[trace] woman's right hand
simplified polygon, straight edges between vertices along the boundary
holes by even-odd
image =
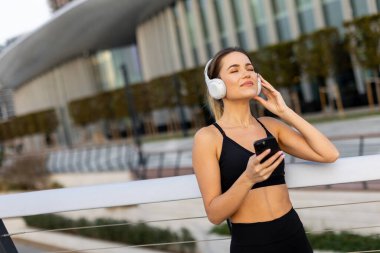
[[[264,181],[269,178],[272,173],[282,161],[283,160],[285,156],[282,151],[277,152],[264,162],[260,163],[270,152],[270,149],[267,149],[259,155],[258,156],[254,155],[249,158],[246,169],[246,174],[250,181],[254,184]]]

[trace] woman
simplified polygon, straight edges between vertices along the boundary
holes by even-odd
[[[269,83],[255,72],[251,59],[244,50],[237,48],[228,48],[220,51],[215,56],[205,67],[205,77],[208,88],[208,101],[216,120],[214,124],[198,130],[194,137],[193,156],[193,166],[200,189],[208,219],[214,224],[219,224],[227,219],[231,230],[231,241],[230,252],[235,253],[268,253],[273,252],[306,253],[313,252],[305,234],[303,226],[291,203],[284,177],[284,152],[302,159],[325,163],[332,163],[339,157],[339,153],[333,144],[321,133],[287,106],[279,92]],[[260,163],[271,151],[267,150],[256,157],[253,143],[270,135],[274,136],[282,151],[276,153],[264,162]],[[293,127],[293,129],[281,121],[271,117],[262,117],[257,119],[251,114],[249,102],[252,98],[268,110]],[[266,99],[258,96],[261,81],[261,90]]]

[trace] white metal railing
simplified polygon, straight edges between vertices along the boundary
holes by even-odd
[[[0,196],[0,218],[8,218],[50,213],[98,208],[130,205],[199,198],[200,194],[196,180],[195,175],[187,175],[165,178],[144,180],[121,183],[59,189],[38,191],[33,192],[10,194]],[[364,181],[375,180],[380,180],[380,155],[371,155],[367,156],[342,158],[331,164],[326,164],[307,162],[292,164],[287,164],[286,175],[287,187],[292,188]]]

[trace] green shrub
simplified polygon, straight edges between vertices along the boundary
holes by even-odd
[[[322,250],[343,251],[345,252],[350,251],[371,250],[375,250],[380,248],[380,235],[367,235],[367,236],[355,234],[348,232],[344,232],[338,233],[332,232],[314,233],[307,233],[307,236],[314,250],[315,249]],[[227,224],[223,222],[223,224],[215,226],[209,232],[221,235],[230,235],[230,233]]]
[[[213,227],[210,231],[210,233],[212,233],[222,235],[230,235],[230,233],[227,223],[224,223],[217,225]]]
[[[368,235],[370,236],[359,235],[347,232],[336,233],[334,232],[325,232],[318,234],[308,234],[308,237],[311,244],[315,249],[325,250],[348,251],[376,250],[380,248],[380,237],[377,235]]]
[[[64,231],[70,233],[83,236],[111,241],[129,244],[133,245],[150,244],[186,241],[192,241],[196,240],[186,228],[182,228],[179,233],[172,232],[169,228],[164,229],[150,226],[144,223],[140,222],[138,223],[125,225],[86,229],[76,229]],[[78,220],[74,220],[54,214],[46,214],[44,215],[39,215],[24,217],[24,219],[28,226],[36,227],[44,229],[70,228],[74,227],[95,226],[109,225],[112,224],[129,223],[125,220],[117,220],[113,219],[99,218],[94,221],[89,221],[84,218]],[[148,246],[153,248],[172,252],[191,253],[196,252],[196,243],[185,243],[183,244],[179,244],[155,246]]]
[[[43,155],[34,155],[32,156],[26,156],[18,157],[14,158],[10,164],[1,168],[0,181],[3,191],[14,190],[20,190],[24,191],[33,190],[40,190],[44,189],[49,188],[49,173],[46,167],[46,157]]]

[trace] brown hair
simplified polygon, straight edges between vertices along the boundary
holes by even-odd
[[[252,62],[251,58],[250,57],[246,51],[241,48],[237,47],[230,47],[221,50],[215,54],[207,70],[207,74],[210,79],[217,78],[219,77],[219,75],[221,68],[221,61],[224,57],[230,53],[234,52],[238,52],[242,53],[247,56],[250,60]],[[222,99],[215,99],[211,97],[207,89],[207,102],[210,109],[216,120],[220,119],[223,114],[224,108],[223,102]]]

